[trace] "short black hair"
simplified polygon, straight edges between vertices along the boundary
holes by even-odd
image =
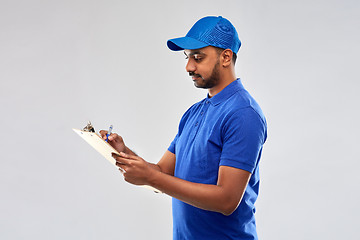
[[[232,60],[234,64],[235,65],[237,58],[237,54],[233,52]]]
[[[237,58],[236,52],[235,54],[233,51],[232,61],[234,65],[235,65]],[[215,47],[217,51],[218,55],[220,55],[225,49],[217,47]]]

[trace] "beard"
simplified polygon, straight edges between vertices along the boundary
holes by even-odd
[[[215,65],[209,78],[206,79],[204,78],[200,75],[193,72],[190,72],[189,75],[192,76],[196,76],[202,79],[194,82],[195,87],[207,89],[212,88],[218,84],[219,80],[219,60]]]

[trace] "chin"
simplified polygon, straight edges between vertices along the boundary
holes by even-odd
[[[194,83],[194,86],[197,88],[208,89],[211,88],[204,85],[200,85],[196,83]]]

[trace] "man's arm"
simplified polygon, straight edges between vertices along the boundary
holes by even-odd
[[[174,176],[175,167],[176,157],[173,153],[167,150],[164,154],[162,158],[160,160],[156,165],[159,167],[160,171],[169,175]]]
[[[151,165],[149,166],[156,170],[172,176],[174,175],[175,165],[176,158],[174,154],[169,151],[166,151],[163,156],[157,164],[149,163],[147,164]]]
[[[116,133],[113,133],[108,137],[107,136],[108,131],[102,129],[99,133],[104,140],[108,138],[108,139],[108,143],[115,149],[119,152],[123,152],[129,155],[136,156],[138,155],[128,147],[126,146],[124,141],[122,137]],[[172,175],[174,174],[175,164],[175,155],[168,151],[167,150],[159,162],[158,164],[154,164],[150,163],[148,164],[154,169]]]
[[[140,185],[149,185],[169,195],[196,207],[206,210],[219,212],[225,215],[229,215],[235,211],[241,200],[251,175],[252,174],[244,170],[226,166],[220,166],[218,177],[218,181],[216,185],[204,184],[190,182],[173,176],[176,158],[174,153],[167,151],[157,165],[161,171],[158,171],[148,163],[139,157],[123,153],[119,156],[114,156],[118,166],[125,170],[123,174],[125,180],[133,184]]]

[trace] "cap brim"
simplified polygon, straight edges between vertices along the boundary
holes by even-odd
[[[170,50],[177,51],[187,49],[193,50],[194,49],[199,49],[204,47],[209,46],[209,44],[196,40],[190,37],[180,37],[182,38],[177,38],[171,39],[167,41],[167,45]]]

